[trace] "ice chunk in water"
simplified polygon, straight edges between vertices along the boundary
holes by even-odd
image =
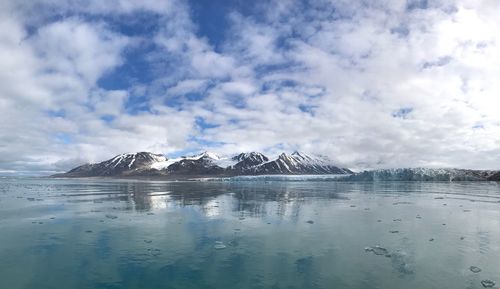
[[[495,282],[491,280],[482,280],[481,283],[483,286],[483,287],[488,288],[494,287],[495,286]]]
[[[470,268],[469,268],[471,272],[476,273],[478,273],[482,271],[482,269],[478,267],[474,266],[470,266]]]
[[[389,253],[387,249],[377,245],[373,247],[366,247],[365,250],[367,252],[372,252],[377,255],[388,255]]]
[[[227,248],[226,247],[222,241],[217,241],[215,242],[216,244],[215,243],[214,248],[218,250],[223,249]]]

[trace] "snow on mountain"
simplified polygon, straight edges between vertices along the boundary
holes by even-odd
[[[265,163],[256,170],[262,174],[334,174],[351,174],[352,172],[348,169],[338,167],[332,164],[334,163],[325,157],[311,156],[296,151],[290,155],[283,152],[276,160]]]
[[[127,153],[118,155],[108,160],[99,163],[91,164],[86,164],[75,168],[64,174],[60,174],[55,176],[80,177],[111,176],[130,175],[145,174],[156,173],[151,171],[150,166],[155,163],[167,161],[165,156],[158,154],[154,154],[147,152],[139,152],[137,153]]]
[[[257,152],[251,152],[249,153],[241,153],[231,158],[233,162],[236,162],[228,169],[243,171],[247,171],[252,170],[252,169],[269,161],[268,157],[267,157],[261,153]]]
[[[171,165],[178,162],[183,161],[197,161],[201,159],[207,160],[220,167],[225,168],[235,164],[237,162],[230,157],[224,157],[212,152],[206,151],[199,154],[194,155],[190,156],[183,156],[178,158],[161,161],[151,164],[151,168],[159,170],[166,169]]]
[[[203,152],[199,154],[170,159],[163,155],[144,152],[120,154],[108,160],[99,163],[82,165],[62,174],[53,175],[57,177],[102,177],[157,176],[209,176],[214,177],[270,175],[345,175],[334,179],[336,180],[359,181],[478,181],[493,180],[500,181],[500,172],[483,170],[416,168],[383,169],[354,173],[348,169],[338,167],[326,157],[310,155],[297,151],[290,154],[283,153],[273,160],[258,152],[242,153],[229,157],[224,157],[212,152]]]
[[[287,174],[351,174],[350,170],[336,167],[327,158],[310,156],[300,152],[295,152],[291,154],[282,153],[277,159],[273,160],[258,152],[242,153],[229,157],[224,157],[212,152],[205,151],[199,154],[170,159],[163,155],[142,152],[138,153],[129,153],[118,155],[109,160],[100,163],[83,165],[63,174],[56,176],[78,177],[97,176],[140,176],[163,175],[222,175],[231,176],[238,175]]]
[[[203,158],[210,161],[214,164],[222,168],[226,168],[236,164],[236,161],[231,157],[224,156],[224,157],[221,156],[215,153],[207,151],[204,152],[197,156],[198,159]]]
[[[152,163],[150,167],[153,169],[160,170],[166,169],[167,167],[177,162],[183,159],[181,158],[176,158],[174,159],[167,159],[163,161],[160,161]]]
[[[155,163],[165,161],[168,159],[163,155],[155,154],[144,152],[138,153],[127,153],[116,156],[110,160],[106,164],[107,166],[111,166],[114,168],[121,166],[127,166],[128,168],[132,168],[137,160],[144,162],[148,162]]]

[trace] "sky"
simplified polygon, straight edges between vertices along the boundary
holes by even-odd
[[[500,2],[496,0],[313,0],[255,0],[141,0],[1,0],[0,8],[0,174],[46,174],[67,170],[79,164],[104,160],[125,152],[147,151],[175,156],[206,150],[226,155],[242,152],[259,151],[270,155],[297,150],[328,156],[338,164],[355,169],[405,167],[452,167],[500,170]]]

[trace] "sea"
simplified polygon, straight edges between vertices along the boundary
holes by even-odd
[[[312,289],[316,288],[369,289],[493,288],[500,287],[500,184],[493,182],[348,182],[329,178],[265,177],[168,181],[101,179],[65,179],[0,177],[0,289],[179,288],[229,288]]]

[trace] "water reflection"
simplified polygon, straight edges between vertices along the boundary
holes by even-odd
[[[500,276],[500,190],[495,183],[402,183],[282,182],[157,182],[102,180],[25,180],[1,180],[0,189],[0,288],[348,288],[480,288],[482,281]],[[364,249],[378,247],[386,249],[385,254],[373,254]],[[470,270],[471,266],[479,267],[482,271],[475,273]]]
[[[310,183],[306,184],[281,182],[269,183],[251,183],[247,182],[241,183],[235,183],[225,182],[221,183],[209,182],[139,182],[113,183],[106,184],[82,183],[78,187],[75,183],[67,184],[67,192],[51,195],[51,197],[68,199],[68,202],[81,203],[101,203],[105,202],[118,203],[126,203],[121,206],[121,210],[133,210],[139,212],[144,212],[166,208],[170,206],[198,206],[209,215],[213,215],[220,211],[221,205],[217,199],[221,196],[230,196],[233,200],[230,210],[241,212],[241,215],[258,217],[267,214],[266,210],[267,202],[275,202],[277,207],[277,215],[297,215],[296,211],[300,209],[300,204],[306,201],[306,198],[314,198],[348,200],[342,193],[331,188],[331,184],[321,183]]]

